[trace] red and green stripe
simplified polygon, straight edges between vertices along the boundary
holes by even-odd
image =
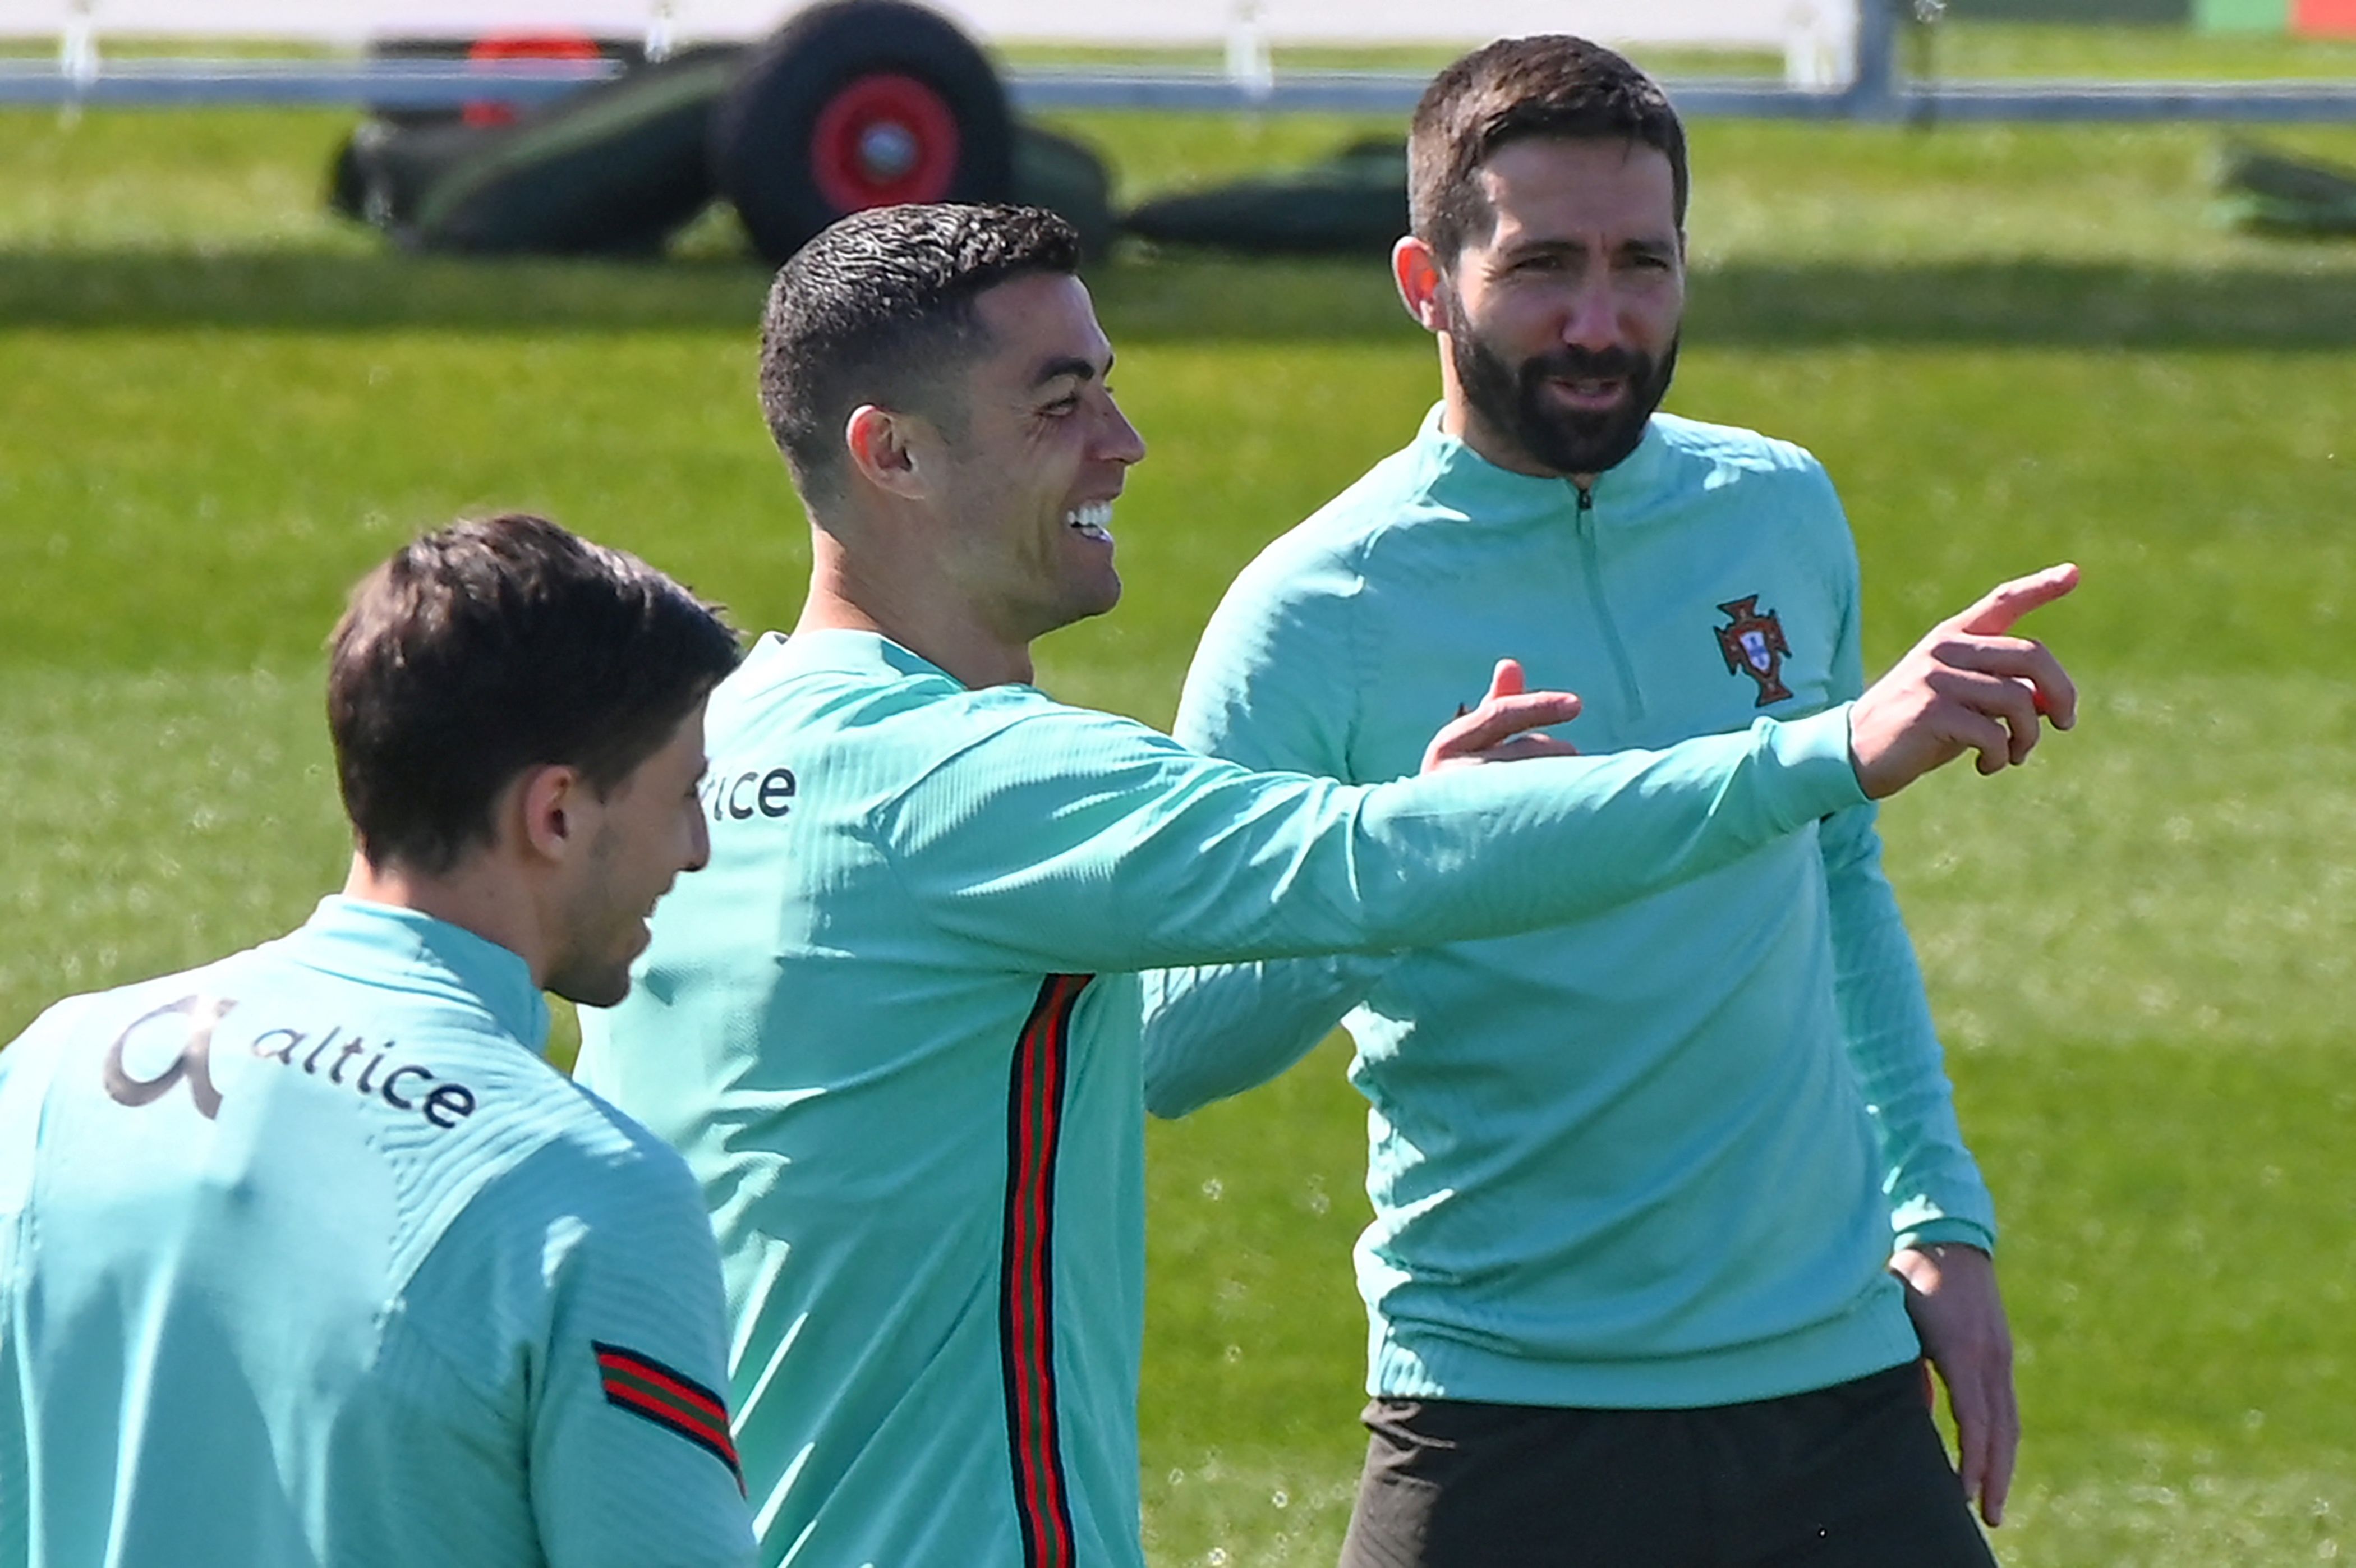
[[[707,1450],[724,1463],[743,1490],[744,1482],[724,1403],[715,1391],[672,1368],[640,1353],[607,1342],[593,1341],[606,1402],[650,1422]]]
[[[1008,1122],[1008,1170],[1001,1273],[1001,1353],[1010,1452],[1025,1568],[1075,1568],[1076,1545],[1057,1430],[1057,1400],[1054,1368],[1053,1253],[1054,1190],[1068,1059],[1068,1034],[1073,1013],[1092,975],[1047,976],[1017,1043],[1012,1063]]]

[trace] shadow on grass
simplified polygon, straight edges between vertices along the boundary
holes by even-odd
[[[0,328],[348,330],[424,328],[534,333],[707,329],[752,335],[767,279],[758,265],[725,263],[467,262],[439,258],[255,251],[209,254],[130,252],[0,252]],[[2113,263],[2004,260],[1909,264],[1733,263],[1694,277],[1688,326],[1697,341],[1772,346],[1880,342],[2030,347],[2340,351],[2356,346],[2356,271],[2170,271]],[[1256,262],[1167,254],[1121,259],[1090,274],[1107,324],[1122,341],[1412,339],[1380,263],[1351,260]]]

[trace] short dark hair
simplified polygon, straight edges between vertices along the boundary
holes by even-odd
[[[1624,139],[1664,152],[1673,170],[1675,221],[1683,229],[1689,189],[1687,147],[1681,121],[1659,85],[1620,54],[1587,40],[1563,34],[1500,39],[1454,61],[1440,72],[1419,101],[1409,133],[1409,203],[1411,231],[1430,246],[1442,266],[1451,266],[1467,242],[1494,225],[1476,177],[1481,167],[1505,145],[1529,138]]]
[[[1030,273],[1077,274],[1079,240],[1066,220],[1043,209],[1005,205],[908,204],[865,209],[839,220],[805,244],[777,273],[764,314],[759,393],[769,428],[806,502],[830,496],[841,478],[843,427],[851,411],[864,403],[922,413],[956,427],[963,415],[953,374],[989,347],[974,310],[975,296],[996,285]]]
[[[433,875],[449,870],[470,846],[491,838],[493,800],[524,769],[554,763],[576,767],[602,796],[653,754],[741,656],[736,637],[714,608],[637,558],[584,540],[541,516],[509,514],[444,528],[409,543],[359,583],[330,639],[327,709],[342,796],[363,854],[373,866],[396,862]]]

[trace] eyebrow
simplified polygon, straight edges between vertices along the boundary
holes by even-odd
[[[1524,242],[1508,247],[1501,258],[1507,263],[1538,255],[1587,255],[1591,248],[1582,239],[1545,239]],[[1614,253],[1674,256],[1677,251],[1674,241],[1656,236],[1639,236],[1624,240],[1612,249]]]
[[[1034,390],[1065,377],[1075,378],[1084,384],[1095,380],[1099,373],[1098,367],[1088,360],[1076,356],[1060,356],[1047,360],[1034,372],[1030,384]],[[1108,353],[1102,368],[1103,373],[1108,377],[1114,358]]]

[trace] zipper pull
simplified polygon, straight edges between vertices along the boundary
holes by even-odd
[[[1593,511],[1593,499],[1590,488],[1573,484],[1578,497],[1577,510],[1583,521]]]

